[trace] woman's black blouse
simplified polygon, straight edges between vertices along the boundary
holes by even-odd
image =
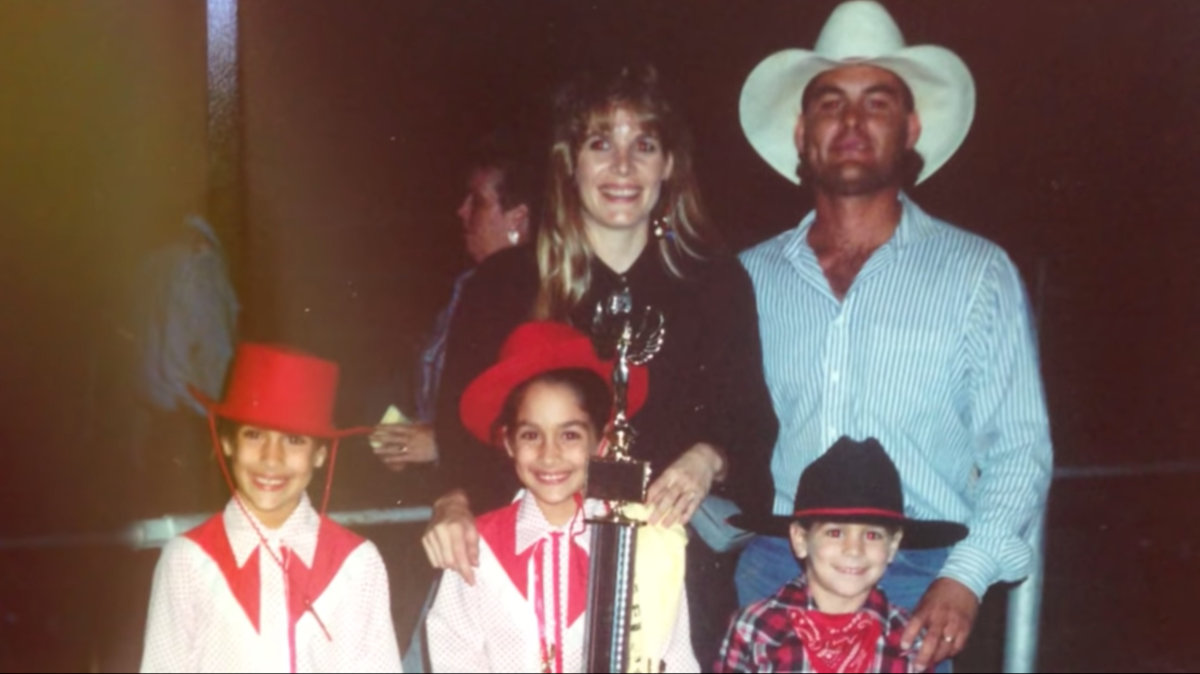
[[[650,245],[625,274],[618,274],[594,259],[591,288],[572,319],[575,326],[588,332],[596,303],[624,284],[629,288],[636,317],[647,304],[665,314],[665,344],[650,362],[648,402],[630,421],[637,432],[632,455],[651,461],[655,477],[696,442],[705,441],[725,450],[729,465],[727,480],[713,490],[732,499],[747,513],[769,513],[774,493],[770,462],[778,427],[763,374],[757,310],[750,278],[735,257],[729,255],[693,264],[684,280],[669,275]],[[482,444],[466,431],[459,417],[459,400],[468,383],[494,363],[505,339],[520,324],[531,319],[538,291],[538,271],[533,247],[519,247],[493,255],[483,263],[465,288],[451,325],[437,404],[436,429],[440,454],[438,473],[444,490],[464,488],[476,514],[508,504],[519,486],[511,462],[502,450]]]

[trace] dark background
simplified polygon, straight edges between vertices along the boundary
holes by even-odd
[[[810,48],[834,3],[825,1],[429,0],[331,2],[241,0],[244,221],[218,224],[233,245],[247,336],[295,343],[344,364],[341,416],[346,423],[370,422],[405,378],[416,349],[464,260],[455,210],[463,197],[462,162],[482,131],[510,124],[545,128],[545,97],[555,82],[585,63],[641,56],[656,62],[699,139],[698,171],[705,198],[725,236],[739,250],[795,225],[810,207],[809,196],[770,170],[744,141],[736,115],[740,87],[755,64],[781,48]],[[1200,171],[1200,4],[1189,0],[1057,0],[1053,2],[893,0],[887,3],[910,44],[936,43],[959,53],[975,75],[979,107],[971,132],[955,157],[912,195],[927,211],[1000,243],[1020,266],[1039,312],[1042,361],[1059,466],[1139,464],[1192,460],[1200,388],[1200,208],[1191,186]],[[0,6],[0,394],[2,537],[95,529],[118,521],[121,448],[113,445],[122,373],[109,317],[119,315],[134,262],[163,231],[205,202],[205,4],[200,2],[10,0]],[[1194,475],[1178,473],[1156,477],[1060,482],[1054,488],[1049,565],[1044,659],[1061,669],[1197,667],[1200,653],[1185,629],[1196,593]],[[357,490],[357,480],[370,466],[362,445],[338,483],[338,493],[389,504],[405,495],[403,482]],[[7,587],[39,588],[61,582],[49,563],[28,561],[0,578],[0,601]],[[1108,652],[1128,640],[1128,656]]]

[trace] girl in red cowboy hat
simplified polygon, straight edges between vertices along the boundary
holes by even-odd
[[[290,350],[248,343],[239,348],[224,402],[214,402],[192,389],[207,408],[220,465],[234,495],[222,513],[168,543],[155,569],[141,671],[215,672],[220,671],[311,672],[324,671],[401,672],[401,665],[391,616],[386,570],[375,546],[325,517],[338,438],[371,429],[337,430],[331,422],[339,370],[334,363]],[[321,515],[312,507],[306,491],[316,469],[330,463]]]
[[[426,623],[430,656],[434,671],[521,672],[582,672],[588,571],[589,530],[581,509],[589,459],[599,449],[601,433],[611,413],[612,395],[608,385],[612,365],[597,358],[589,338],[563,323],[535,322],[519,326],[505,342],[498,362],[468,385],[459,404],[464,426],[479,440],[502,448],[511,458],[523,490],[514,503],[477,519],[480,538],[480,563],[471,584],[458,574],[445,574]],[[663,652],[654,654],[672,671],[700,671],[689,641],[687,606],[685,597],[674,615]],[[645,369],[632,368],[628,396],[630,414],[645,402],[648,386]]]

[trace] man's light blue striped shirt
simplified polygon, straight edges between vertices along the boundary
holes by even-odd
[[[834,296],[807,239],[815,213],[797,227],[742,253],[741,259],[754,281],[763,343],[765,374],[781,428],[771,464],[776,486],[775,514],[790,514],[800,472],[841,436],[878,438],[896,463],[904,485],[906,511],[910,517],[967,523],[971,534],[953,549],[940,575],[961,581],[981,597],[992,582],[1017,580],[1028,573],[1033,553],[1028,530],[1045,505],[1052,467],[1052,450],[1031,314],[1018,271],[998,245],[931,217],[903,195],[903,216],[894,236],[871,256],[841,302]]]

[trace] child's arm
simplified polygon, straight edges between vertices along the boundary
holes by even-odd
[[[402,672],[401,660],[392,618],[388,578],[385,565],[375,545],[367,540],[353,555],[360,556],[362,567],[359,586],[355,590],[359,599],[354,622],[338,626],[338,632],[346,631],[353,635],[356,645],[351,652],[353,671],[360,672],[383,673]]]
[[[427,647],[433,672],[490,672],[491,668],[486,651],[487,646],[483,626],[479,620],[481,609],[479,597],[481,590],[478,577],[475,586],[467,585],[459,574],[452,572],[443,572],[437,594],[426,620]]]
[[[193,574],[192,556],[199,553],[194,544],[185,539],[176,538],[165,546],[157,563],[153,577],[142,661],[140,672],[183,672],[196,671],[193,659],[195,648],[191,638],[194,633],[196,602],[201,599]]]

